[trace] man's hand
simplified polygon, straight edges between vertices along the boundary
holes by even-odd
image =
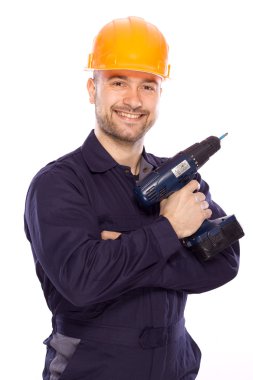
[[[102,230],[101,235],[102,240],[106,240],[110,239],[114,240],[118,238],[121,234],[121,233],[113,231],[103,231]]]
[[[192,180],[186,185],[181,189],[177,191],[167,198],[160,203],[160,214],[167,218],[173,228],[180,239],[191,235],[196,232],[201,225],[205,219],[211,218],[212,211],[209,209],[209,205],[207,201],[205,201],[205,195],[200,192],[196,192],[199,188],[199,184],[196,180]]]

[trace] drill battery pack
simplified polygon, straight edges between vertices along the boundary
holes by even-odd
[[[195,234],[182,240],[183,245],[189,249],[201,259],[205,261],[209,260],[217,254],[230,246],[242,237],[244,236],[244,232],[242,228],[233,214],[229,216],[225,216],[214,220],[206,220],[198,231],[196,235]]]

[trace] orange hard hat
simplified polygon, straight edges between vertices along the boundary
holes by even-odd
[[[100,31],[94,40],[92,52],[89,55],[88,64],[86,69],[99,70],[111,70],[116,69],[140,71],[155,74],[165,79],[169,77],[170,65],[168,65],[168,56],[169,48],[163,35],[156,26],[139,17],[129,17],[114,20],[104,26]]]

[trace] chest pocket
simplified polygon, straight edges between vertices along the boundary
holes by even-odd
[[[130,232],[135,230],[141,227],[145,224],[148,224],[147,221],[145,222],[141,216],[137,215],[127,215],[121,214],[123,215],[111,215],[99,216],[99,224],[102,232],[104,230],[110,231],[121,232]]]

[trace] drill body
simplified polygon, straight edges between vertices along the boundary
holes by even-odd
[[[214,136],[211,136],[201,142],[193,145],[175,155],[173,158],[169,159],[162,165],[150,173],[142,180],[138,182],[134,190],[135,194],[140,205],[145,207],[149,207],[168,197],[177,190],[179,190],[195,177],[199,168],[204,165],[212,155],[220,149],[220,139]],[[234,215],[221,217],[215,220],[205,220],[204,222],[196,233],[186,238],[182,239],[182,244],[194,252],[200,257],[205,260],[209,259],[232,244],[245,234]]]
[[[153,171],[148,175],[141,181],[139,181],[135,189],[135,193],[139,202],[146,207],[151,206],[170,196],[171,194],[180,189],[184,186],[191,180],[195,178],[197,171],[197,166],[195,160],[191,157],[187,156],[184,152],[181,152],[173,158],[168,160],[161,166]]]

